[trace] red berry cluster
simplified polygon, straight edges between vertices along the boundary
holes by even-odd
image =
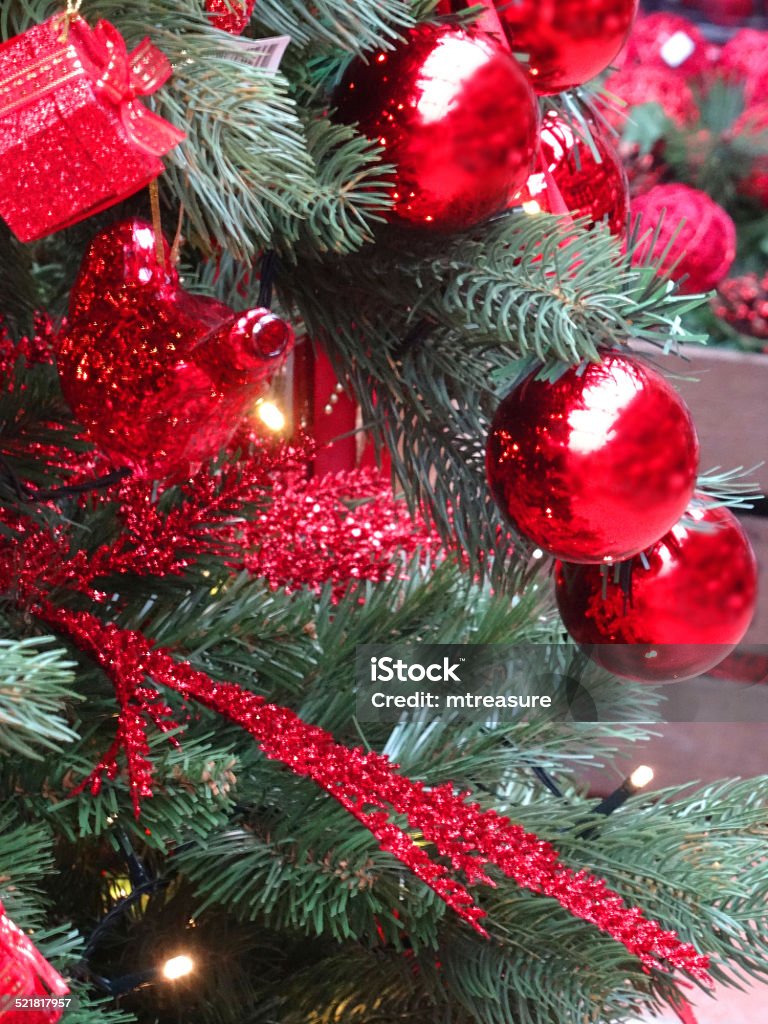
[[[768,339],[768,273],[760,277],[755,273],[726,280],[719,287],[716,295],[712,300],[712,308],[716,315],[741,334],[758,339]],[[762,349],[768,353],[768,344]]]

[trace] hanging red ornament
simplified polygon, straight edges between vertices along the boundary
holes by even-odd
[[[660,106],[668,118],[679,127],[691,127],[699,117],[699,109],[692,90],[686,80],[677,76],[670,75],[668,70],[657,67],[629,64],[605,80],[603,87],[605,93],[624,102],[627,106],[620,110],[604,108],[602,113],[617,130],[622,130],[632,119],[632,107],[653,103]]]
[[[682,16],[660,12],[637,19],[623,55],[624,65],[637,64],[645,68],[658,67],[670,74],[688,78],[700,78],[712,68],[707,41],[695,24]]]
[[[72,1000],[65,998],[70,990],[63,979],[45,959],[26,934],[11,921],[0,901],[0,1018],[4,1024],[53,1024],[60,1019]]]
[[[130,55],[120,34],[109,22],[100,21],[92,30],[80,16],[73,18],[64,32],[65,16],[59,16],[33,28],[0,46],[0,215],[19,239],[28,242],[75,223],[126,198],[147,185],[164,170],[160,157],[184,139],[186,135],[145,107],[137,97],[150,96],[171,76],[170,62],[146,38]]]
[[[205,11],[212,26],[234,35],[240,35],[249,24],[255,5],[255,0],[205,0]]]
[[[605,569],[595,566],[557,564],[556,593],[561,615],[568,631],[594,661],[619,676],[648,682],[690,678],[715,667],[743,638],[754,614],[757,586],[756,562],[750,544],[740,524],[729,510],[709,503],[693,503],[684,517],[644,558],[636,557],[627,566]]]
[[[510,3],[494,0],[499,18],[512,51],[527,55],[531,81],[538,94],[553,94],[580,85],[593,78],[609,66],[621,49],[632,26],[639,0],[514,0]]]
[[[382,145],[385,160],[396,167],[390,194],[394,201],[393,216],[403,223],[440,230],[466,230],[503,208],[509,194],[523,185],[530,171],[535,148],[538,115],[535,101],[524,72],[511,55],[489,36],[450,26],[421,25],[409,32],[405,41],[394,48],[353,60],[333,98],[341,121],[358,124],[361,132]]]
[[[552,383],[530,375],[504,398],[494,417],[487,447],[487,477],[494,500],[519,533],[552,555],[571,562],[596,563],[626,559],[655,543],[680,517],[693,493],[698,465],[698,442],[689,412],[679,396],[659,373],[617,352],[607,352],[600,363],[569,370]]]
[[[706,292],[717,286],[727,275],[736,255],[736,227],[727,212],[702,191],[680,184],[659,184],[631,201],[632,218],[639,218],[640,241],[633,254],[633,263],[640,264],[650,259],[661,261],[661,270],[679,283],[680,291],[686,293]],[[652,236],[657,231],[655,243]]]
[[[589,126],[599,160],[586,141],[581,139],[570,122],[552,110],[545,117],[541,127],[539,150],[539,170],[530,175],[525,186],[514,195],[512,205],[520,205],[535,202],[541,211],[553,213],[562,212],[557,208],[562,202],[573,217],[589,217],[591,224],[606,222],[613,233],[619,235],[625,229],[629,203],[627,179],[619,155],[594,123]],[[553,203],[553,191],[558,202]]]
[[[717,65],[718,74],[736,87],[743,87],[746,106],[764,101],[768,82],[768,31],[749,28],[743,28],[736,32],[725,45],[720,52]]]
[[[246,411],[263,391],[293,342],[293,331],[288,323],[264,308],[238,312],[210,298],[192,295],[182,289],[176,269],[171,264],[168,242],[161,238],[162,254],[158,253],[158,239],[150,223],[131,219],[108,228],[94,239],[85,257],[71,296],[68,320],[58,344],[58,365],[62,389],[76,417],[87,429],[92,439],[118,462],[131,466],[137,474],[159,477],[186,475],[194,466],[215,455],[228,442]]]

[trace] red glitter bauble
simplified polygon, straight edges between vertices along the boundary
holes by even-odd
[[[637,20],[624,53],[624,64],[641,64],[644,68],[658,67],[670,74],[676,74],[687,78],[703,76],[711,67],[707,41],[695,24],[682,16],[659,12]]]
[[[640,242],[633,255],[633,262],[640,265],[649,259],[662,260],[660,268],[679,284],[680,291],[686,293],[706,292],[717,286],[727,275],[736,254],[736,228],[730,216],[704,192],[681,184],[656,185],[646,193],[633,199],[631,207],[632,218],[640,217]],[[653,246],[653,233],[658,227],[658,232]]]
[[[672,76],[665,68],[628,65],[604,81],[604,92],[625,102],[627,106],[621,110],[605,109],[603,113],[614,127],[621,130],[627,122],[632,120],[632,107],[655,102],[661,107],[667,117],[679,127],[688,127],[695,123],[700,112],[692,90],[685,80],[677,76]]]
[[[449,26],[419,26],[409,32],[406,40],[391,50],[384,50],[353,60],[334,97],[340,120],[358,124],[361,132],[382,145],[385,159],[396,167],[390,194],[394,201],[393,216],[401,222],[441,230],[460,230],[473,226],[503,208],[509,195],[524,184],[530,171],[535,148],[538,115],[535,100],[522,67],[492,37]]]
[[[570,369],[553,383],[529,376],[506,396],[495,414],[487,447],[487,476],[494,499],[518,531],[547,552],[569,562],[590,563],[625,559],[653,545],[680,518],[693,492],[698,464],[698,442],[690,414],[679,396],[659,373],[619,353],[609,352],[600,363]]]
[[[577,86],[593,78],[609,66],[621,49],[631,28],[638,6],[637,0],[514,0],[510,3],[503,0],[495,0],[498,16],[513,52],[527,54],[531,79],[537,94],[553,94]]]
[[[159,260],[155,230],[143,220],[128,220],[108,228],[94,239],[85,257],[71,296],[67,325],[59,341],[57,360],[62,389],[73,411],[95,442],[117,461],[131,466],[136,473],[157,478],[188,474],[193,467],[216,454],[228,442],[247,409],[263,391],[293,341],[292,328],[265,308],[238,312],[208,297],[190,295],[181,288],[177,271],[171,266],[168,242],[162,238],[164,261]]]
[[[240,35],[249,24],[255,4],[255,0],[205,0],[205,11],[212,26],[234,35]]]
[[[718,60],[717,69],[719,74],[735,86],[743,88],[745,101],[748,106],[763,101],[766,94],[765,87],[768,83],[768,31],[749,28],[745,28],[736,32],[721,50]]]
[[[626,580],[616,580],[614,570],[591,566],[558,564],[556,572],[557,603],[567,630],[596,663],[623,677],[645,681],[659,681],[690,678],[713,668],[740,642],[749,627],[755,608],[757,585],[756,561],[746,535],[729,509],[696,502],[688,510],[687,515],[646,556],[647,564],[638,556],[627,566]]]
[[[535,201],[544,212],[561,213],[560,203],[553,202],[553,191],[573,217],[589,217],[591,223],[606,222],[614,234],[621,234],[625,229],[629,203],[627,179],[619,155],[594,124],[589,127],[600,161],[596,158],[589,145],[578,136],[569,122],[554,112],[549,112],[543,121],[540,137],[540,170],[530,175],[524,188],[514,195],[513,205]]]

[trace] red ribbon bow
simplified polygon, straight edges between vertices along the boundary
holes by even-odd
[[[126,133],[136,147],[151,155],[161,156],[186,138],[185,134],[138,101],[137,97],[150,96],[160,88],[172,74],[172,68],[166,56],[146,38],[129,54],[124,40],[119,31],[109,22],[102,20],[87,35],[88,52],[98,76],[95,80],[95,87],[118,107]]]

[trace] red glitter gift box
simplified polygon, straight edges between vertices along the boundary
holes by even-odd
[[[57,16],[0,45],[0,214],[20,241],[31,241],[75,223],[134,194],[163,172],[160,156],[184,139],[185,134],[145,107],[138,97],[152,95],[170,76],[172,68],[166,57],[146,39],[129,55],[123,38],[112,24],[101,20],[92,29],[83,18]]]

